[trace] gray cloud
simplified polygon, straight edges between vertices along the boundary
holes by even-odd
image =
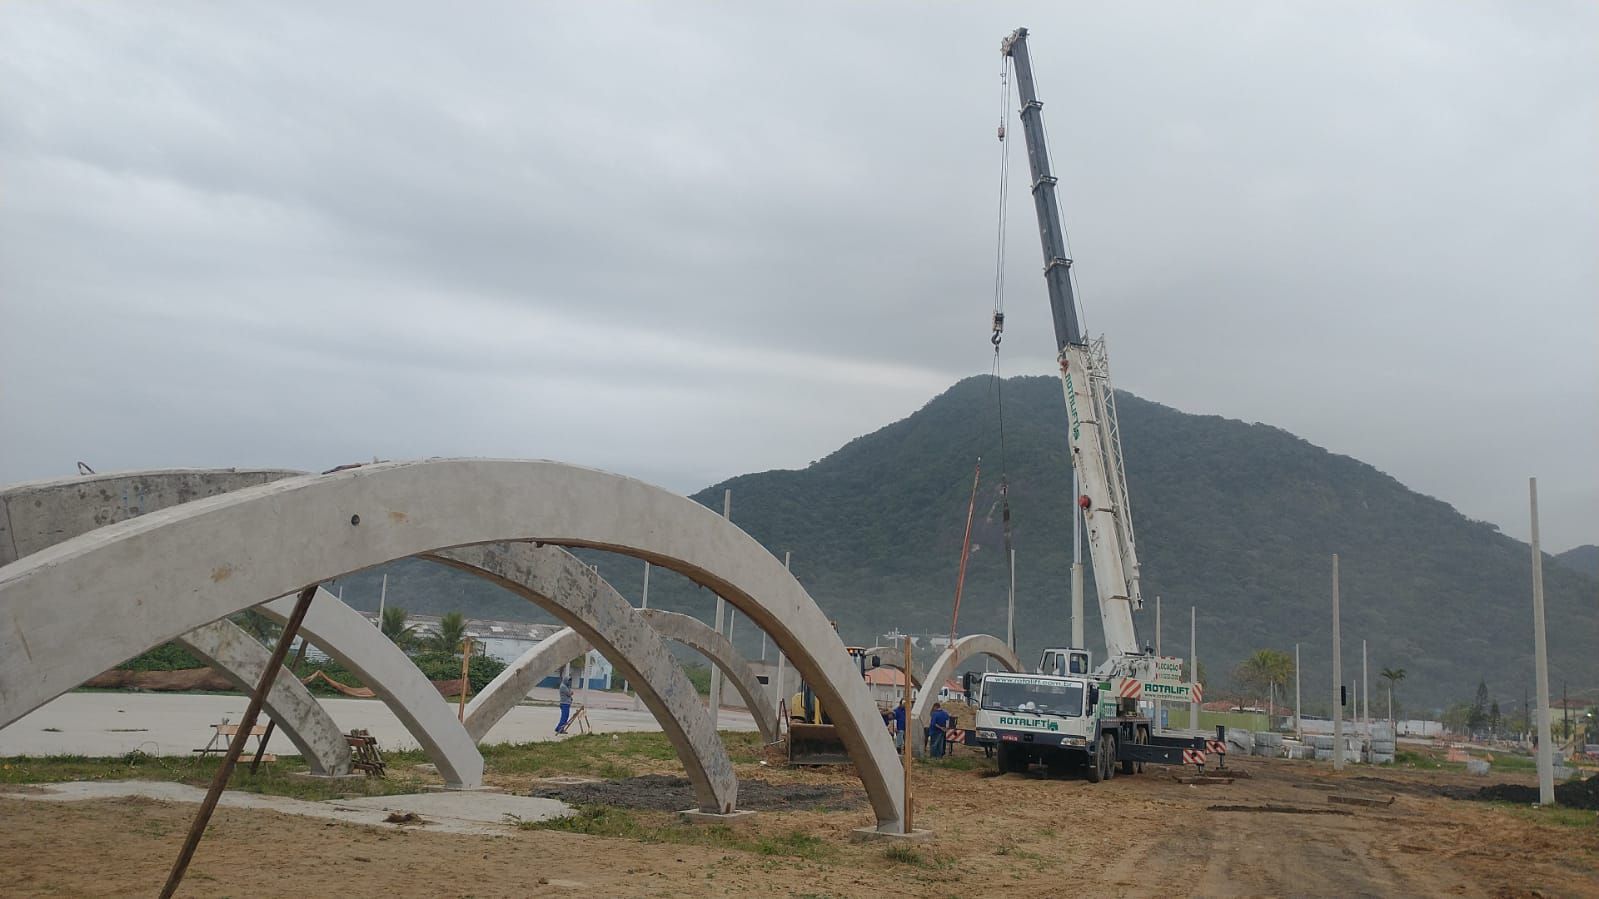
[[[1028,23],[1091,330],[1110,333],[1120,385],[1182,409],[1273,422],[1524,536],[1525,475],[1540,475],[1549,545],[1599,541],[1596,260],[1599,237],[1599,11],[1587,4],[1176,5],[1105,9],[872,6],[585,5],[240,7],[174,3],[162,6],[7,5],[0,35],[0,482],[66,473],[79,457],[99,466],[283,464],[317,468],[365,456],[500,455],[552,457],[622,470],[686,491],[739,471],[803,465],[856,435],[912,411],[954,378],[986,369],[998,153],[999,37]],[[1050,372],[1050,334],[1020,147],[1014,147],[1006,371]]]

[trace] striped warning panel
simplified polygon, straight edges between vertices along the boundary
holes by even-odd
[[[1203,692],[1202,685],[1196,682],[1191,685],[1193,702],[1197,703],[1203,703]]]
[[[951,742],[960,742],[964,740],[965,734],[963,730],[957,729],[949,729],[947,739]]]
[[[1183,749],[1183,764],[1203,765],[1205,762],[1205,755],[1204,751],[1195,749]]]
[[[1218,754],[1226,754],[1227,749],[1225,741],[1213,740],[1206,740],[1206,750],[1211,753]]]
[[[1143,683],[1135,678],[1123,678],[1118,689],[1119,696],[1123,699],[1141,699],[1143,692]]]

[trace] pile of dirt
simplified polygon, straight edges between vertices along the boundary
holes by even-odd
[[[133,689],[157,691],[179,691],[186,692],[201,691],[220,692],[237,690],[234,684],[211,668],[196,668],[162,671],[138,671],[113,669],[96,676],[83,684],[84,687],[106,689]]]
[[[1599,774],[1583,780],[1557,784],[1555,788],[1556,805],[1572,808],[1599,810]],[[1539,789],[1534,786],[1499,784],[1480,788],[1471,798],[1483,801],[1502,801],[1531,804],[1539,801]]]
[[[629,808],[670,811],[692,808],[699,803],[687,778],[664,775],[646,775],[626,779],[570,784],[553,784],[536,787],[528,794],[537,797],[557,799],[573,805],[607,805]],[[759,780],[743,779],[738,784],[738,806],[743,809],[766,811],[797,810],[843,811],[861,808],[866,800],[861,789],[827,784],[774,784]]]

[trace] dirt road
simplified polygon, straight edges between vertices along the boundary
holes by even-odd
[[[690,830],[664,810],[609,808],[588,818],[586,834],[507,828],[504,836],[467,836],[329,822],[259,811],[221,809],[197,856],[185,896],[363,895],[511,896],[576,894],[603,895],[946,896],[1027,894],[1265,896],[1599,896],[1599,821],[1577,817],[1558,824],[1509,808],[1437,796],[1438,786],[1483,782],[1436,772],[1333,773],[1323,764],[1255,761],[1233,763],[1254,776],[1228,785],[1184,786],[1162,776],[1119,777],[1105,784],[932,767],[917,769],[918,823],[937,831],[936,842],[908,851],[848,842],[849,831],[870,821],[865,808],[777,807],[734,829]],[[151,895],[159,885],[195,808],[146,800],[44,803],[0,796],[0,862],[6,895]],[[740,777],[787,788],[803,785],[857,788],[847,771],[795,771],[741,763]],[[492,783],[524,794],[535,786],[533,777],[490,771]],[[1333,793],[1396,799],[1380,808],[1332,805]],[[634,773],[680,773],[666,759]],[[1276,807],[1277,811],[1220,811],[1211,806]]]

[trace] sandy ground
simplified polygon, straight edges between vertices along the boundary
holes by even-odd
[[[66,693],[0,731],[0,756],[84,755],[93,757],[118,756],[138,748],[150,755],[187,755],[210,740],[213,725],[225,717],[236,722],[242,717],[248,699],[241,695],[98,692]],[[319,698],[341,730],[367,728],[386,750],[416,749],[418,745],[384,703],[375,699]],[[632,698],[596,691],[581,691],[577,703],[587,705],[590,724],[598,732],[659,731],[659,726],[647,709],[634,710]],[[523,704],[512,710],[488,733],[488,742],[524,742],[553,739],[560,711],[553,706]],[[725,730],[754,730],[754,722],[747,711],[722,708],[718,725]],[[278,739],[271,748],[279,755],[293,755],[294,747],[287,739]]]
[[[917,824],[935,830],[935,841],[898,860],[880,844],[851,844],[848,832],[871,821],[864,809],[759,811],[736,831],[744,845],[692,845],[508,828],[499,836],[454,835],[322,821],[265,810],[220,808],[183,890],[183,896],[371,895],[510,896],[575,894],[616,895],[934,896],[1052,894],[1060,895],[1599,896],[1599,831],[1592,822],[1558,826],[1500,807],[1436,796],[1437,785],[1481,785],[1484,781],[1450,773],[1352,770],[1336,775],[1324,764],[1239,759],[1233,765],[1255,776],[1226,785],[1185,786],[1153,773],[1092,786],[1084,781],[921,767],[916,772]],[[0,866],[7,895],[151,895],[162,881],[195,806],[144,799],[44,803],[0,796]],[[857,785],[847,768],[807,772],[740,764],[740,777],[776,784]],[[799,833],[821,838],[808,859],[751,847]],[[1396,799],[1383,808],[1334,806],[1327,801],[1331,792]],[[523,794],[535,784],[532,777],[491,774],[490,781]],[[1315,812],[1209,810],[1214,806],[1271,806]],[[630,812],[644,823],[668,824],[669,812]],[[660,773],[678,773],[672,763],[660,763]]]

